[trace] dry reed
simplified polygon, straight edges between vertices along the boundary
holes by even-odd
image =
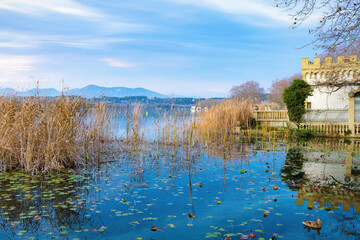
[[[172,109],[161,113],[151,126],[151,129],[145,130],[143,114],[143,108],[141,104],[135,103],[131,112],[129,107],[126,117],[127,128],[127,142],[136,146],[140,143],[147,143],[146,136],[143,131],[149,132],[153,131],[157,135],[155,140],[157,144],[176,146],[187,146],[189,152],[192,145],[220,141],[225,144],[233,135],[237,126],[249,129],[249,121],[252,116],[252,111],[251,104],[247,101],[235,99],[224,100],[221,104],[212,107],[207,111],[191,114],[186,113]]]
[[[201,113],[196,125],[197,134],[201,136],[204,141],[209,142],[221,140],[225,143],[229,139],[230,139],[235,130],[236,127],[240,127],[249,128],[249,121],[252,117],[252,113],[251,104],[247,101],[236,99],[228,99],[222,103],[211,108],[207,111]]]
[[[143,114],[143,105],[140,103],[135,103],[133,107],[131,114],[129,106],[126,115],[126,120],[127,124],[126,129],[126,140],[134,144],[134,143],[138,143],[143,140],[143,138],[142,125],[144,121]]]
[[[88,162],[93,162],[98,157],[104,145],[108,142],[110,135],[109,123],[107,119],[106,107],[104,103],[98,103],[92,104],[80,97],[73,97],[63,96],[53,99],[35,96],[26,98],[14,95],[10,96],[3,95],[0,99],[0,170],[4,171],[17,170],[24,170],[30,173],[44,172],[84,166]]]
[[[171,145],[175,146],[182,145],[187,145],[189,140],[189,132],[191,127],[192,121],[191,117],[186,113],[182,112],[179,110],[174,110],[172,109],[168,112],[164,112],[161,130],[161,143],[167,145]]]

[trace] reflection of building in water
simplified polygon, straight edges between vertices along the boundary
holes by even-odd
[[[274,146],[266,142],[257,142],[253,149],[255,150],[281,152],[285,152],[287,159],[282,169],[283,181],[286,181],[291,189],[299,189],[297,193],[297,204],[302,206],[304,201],[308,201],[308,207],[313,207],[315,202],[319,202],[319,207],[328,206],[334,210],[339,208],[341,204],[343,211],[350,211],[352,205],[359,214],[360,212],[360,140],[355,140],[338,139],[336,140],[327,138],[327,139],[318,139],[314,142],[309,142],[298,144],[290,144]],[[304,171],[305,177],[299,174],[298,166]],[[295,179],[295,177],[304,179],[306,185]],[[299,155],[289,154],[292,149],[295,153],[299,148]],[[297,165],[297,160],[301,161],[300,155],[303,155],[303,163]],[[288,174],[285,174],[284,167]]]
[[[313,179],[317,179],[322,182],[329,182],[336,181],[345,184],[351,181],[359,182],[359,191],[360,189],[360,181],[358,171],[358,165],[360,168],[360,155],[358,154],[353,155],[352,153],[336,152],[308,152],[303,155],[308,161],[304,164],[304,168],[305,173],[308,177]]]
[[[333,210],[337,210],[340,204],[342,207],[342,211],[350,211],[350,206],[354,206],[356,213],[360,213],[360,196],[355,197],[350,191],[325,190],[321,189],[307,189],[303,188],[298,191],[297,196],[296,205],[303,205],[303,201],[306,200],[308,201],[308,208],[313,207],[314,202],[319,202],[319,207],[323,207],[328,206]],[[327,203],[331,203],[330,207]]]
[[[353,139],[351,140],[343,138],[337,139],[329,138],[325,138],[323,139],[316,139],[315,141],[311,141],[307,142],[302,146],[306,148],[306,149],[331,152],[331,151],[346,152],[360,152],[360,139]]]
[[[308,206],[312,206],[315,201],[319,202],[319,206],[325,206],[326,203],[331,204],[331,209],[338,209],[338,205],[343,205],[343,211],[350,211],[350,207],[354,206],[357,213],[360,213],[360,154],[350,151],[345,151],[340,149],[339,151],[319,151],[317,150],[304,152],[304,156],[307,161],[304,164],[303,169],[307,178],[314,184],[319,185],[317,190],[314,186],[310,187],[304,187],[299,190],[297,196],[297,204],[302,206],[304,200],[308,200]],[[354,141],[349,144],[349,150],[355,148]],[[333,188],[334,184],[340,184],[341,188],[337,187]]]

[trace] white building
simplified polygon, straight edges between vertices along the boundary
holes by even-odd
[[[304,120],[308,122],[360,122],[360,91],[357,86],[329,87],[315,87],[315,86],[324,82],[324,81],[347,82],[353,82],[353,80],[357,78],[360,72],[360,61],[357,60],[357,55],[350,55],[349,59],[339,55],[335,63],[331,56],[325,57],[325,61],[321,61],[320,57],[315,57],[312,63],[308,58],[302,58],[302,76],[314,89],[313,95],[308,98],[305,106],[310,110],[306,115]]]

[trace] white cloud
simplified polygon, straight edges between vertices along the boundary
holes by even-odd
[[[25,34],[12,32],[4,31],[0,31],[0,47],[11,48],[18,48],[35,47],[35,42],[33,37]]]
[[[108,66],[122,68],[128,68],[133,66],[132,64],[127,62],[121,61],[115,59],[109,58],[101,58],[103,59],[98,59],[101,61],[107,64]]]
[[[74,0],[0,0],[0,11],[5,10],[27,15],[36,16],[35,21],[43,21],[62,26],[66,31],[73,28],[72,21],[76,25],[78,34],[64,35],[60,32],[53,34],[45,34],[41,32],[41,27],[32,28],[30,32],[17,32],[9,30],[0,30],[0,48],[25,48],[33,50],[35,48],[41,48],[45,45],[57,45],[66,47],[86,49],[101,49],[110,44],[130,41],[132,39],[121,37],[115,37],[125,33],[142,33],[155,31],[159,27],[146,23],[140,23],[136,20],[126,19],[121,15],[109,14],[104,8],[100,8],[99,5],[93,6],[90,2]],[[65,26],[62,19],[72,17],[70,21],[65,20]],[[78,26],[85,26],[83,29]]]
[[[76,2],[72,0],[30,0],[32,1],[26,0],[2,0],[0,3],[0,8],[3,9],[31,15],[36,15],[43,14],[47,12],[52,12],[57,13],[77,16],[84,17],[98,17],[101,15],[92,9]]]
[[[35,64],[39,62],[40,62],[40,58],[36,56],[28,56],[10,55],[0,54],[0,75],[8,75],[13,74],[19,72],[36,70]]]
[[[103,37],[103,38],[88,36],[72,36],[52,35],[30,34],[23,33],[17,32],[4,31],[0,31],[0,47],[13,48],[33,48],[41,46],[45,44],[52,44],[61,45],[67,47],[71,47],[87,49],[97,49],[109,44],[130,41],[130,39],[115,37]]]
[[[252,16],[253,23],[263,22],[265,18],[271,19],[283,22],[289,22],[289,16],[285,13],[279,9],[273,6],[273,1],[269,0],[169,0],[181,4],[185,4],[194,5],[230,14],[237,15],[241,17]]]
[[[99,48],[108,44],[115,43],[124,42],[129,41],[129,39],[121,38],[110,37],[96,38],[92,38],[91,36],[87,37],[71,36],[43,36],[43,38],[39,39],[38,38],[38,43],[45,44],[56,44],[71,47],[89,49],[94,49]]]
[[[118,16],[107,15],[103,13],[97,9],[79,3],[73,0],[0,0],[0,9],[2,9],[19,13],[30,15],[43,15],[47,17],[51,17],[51,14],[57,13],[58,14],[68,15],[77,17],[89,22],[94,22],[100,24],[100,30],[106,32],[114,33],[133,32],[139,32],[148,31],[153,28],[146,24],[141,24],[131,23],[119,21]]]

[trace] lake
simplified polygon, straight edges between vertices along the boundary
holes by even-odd
[[[1,202],[0,231],[0,239],[183,239],[251,239],[251,233],[255,233],[255,239],[339,239],[360,239],[360,187],[359,183],[360,169],[359,141],[329,140],[325,139],[307,143],[270,143],[259,141],[248,143],[236,140],[226,149],[218,146],[208,147],[193,146],[189,160],[186,147],[159,147],[156,143],[139,146],[109,155],[102,163],[95,167],[71,172],[33,177],[21,172],[4,173],[0,174],[0,198]],[[303,227],[302,222],[306,220],[316,221],[319,217],[322,222],[322,230],[310,230]]]

